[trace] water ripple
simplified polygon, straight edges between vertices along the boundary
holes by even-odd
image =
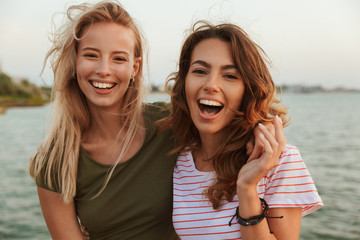
[[[359,174],[360,170],[360,126],[358,122],[360,118],[359,104],[360,94],[310,94],[308,95],[283,95],[283,102],[290,107],[293,120],[291,125],[284,130],[289,143],[298,147],[305,162],[314,180],[325,206],[317,211],[303,218],[300,239],[305,240],[336,240],[340,239],[351,240],[360,240],[360,234],[360,178]],[[35,185],[27,173],[28,160],[44,136],[44,120],[48,119],[47,114],[49,106],[39,108],[19,108],[9,109],[5,115],[0,115],[0,236],[2,240],[32,239],[37,240],[50,239],[40,208]],[[168,101],[168,95],[151,96],[151,100],[161,100]]]

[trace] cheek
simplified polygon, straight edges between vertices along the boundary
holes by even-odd
[[[199,87],[196,81],[190,79],[186,79],[185,86],[186,102],[190,111],[190,112],[195,111],[197,104],[197,96],[199,89]]]
[[[239,91],[238,93],[238,97],[239,95],[237,102],[237,108],[238,110],[242,102],[244,95],[244,89],[241,89],[240,93]]]
[[[240,84],[238,85],[233,87],[229,89],[231,91],[231,95],[233,100],[232,99],[232,104],[233,108],[238,109],[240,107],[244,94],[245,89],[244,88],[244,84]]]
[[[133,69],[128,66],[123,65],[121,66],[116,65],[111,68],[111,70],[112,74],[119,80],[123,82],[127,82],[130,81],[131,75],[132,77]]]
[[[187,77],[185,81],[185,92],[188,100],[195,98],[194,97],[198,92],[201,88],[201,84],[199,80],[199,79],[188,77]]]
[[[78,60],[76,64],[76,70],[78,78],[80,77],[84,77],[84,75],[85,75],[90,71],[91,67],[86,61],[84,61]]]

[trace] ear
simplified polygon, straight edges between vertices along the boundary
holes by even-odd
[[[137,57],[136,59],[135,57],[133,68],[132,78],[134,78],[137,74],[139,70],[142,63],[142,61],[141,57]]]

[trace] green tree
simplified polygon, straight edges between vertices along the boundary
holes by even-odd
[[[11,77],[7,75],[4,73],[0,73],[0,95],[8,95],[15,94],[16,90],[16,87],[12,81]]]

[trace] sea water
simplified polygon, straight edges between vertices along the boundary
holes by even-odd
[[[325,206],[317,211],[303,218],[300,239],[312,240],[323,239],[329,240],[350,239],[360,239],[360,123],[360,94],[284,94],[281,101],[289,107],[292,122],[285,130],[287,142],[298,147],[305,162],[314,180]],[[45,122],[49,122],[51,104],[43,107],[25,108],[12,108],[7,110],[6,114],[0,116],[0,240],[32,239],[37,240],[50,239],[40,208],[35,185],[27,173],[28,159],[33,154],[44,135],[47,128]],[[162,94],[150,95],[147,101],[169,101],[169,96]]]

